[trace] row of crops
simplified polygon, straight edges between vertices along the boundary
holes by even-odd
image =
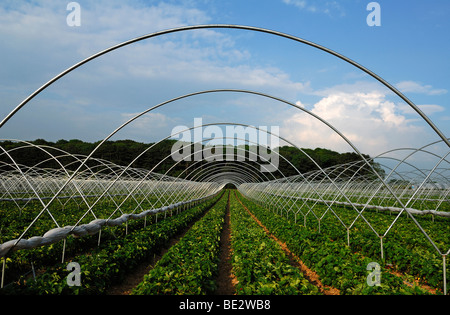
[[[242,193],[266,209],[271,215],[276,214],[296,224],[325,235],[358,253],[377,261],[391,270],[408,274],[446,292],[448,275],[447,258],[450,253],[449,196],[448,183],[439,182],[426,178],[416,186],[417,182],[393,181],[357,177],[332,179],[316,171],[308,176],[314,177],[313,181],[306,180],[306,175],[270,182],[242,184],[239,189]],[[283,224],[279,229],[285,229],[289,225]]]
[[[147,263],[176,236],[188,229],[178,242],[169,249],[135,288],[131,290],[131,294],[138,295],[148,294],[161,295],[189,294],[193,295],[216,294],[219,285],[218,280],[221,241],[226,215],[230,217],[230,262],[232,266],[230,280],[235,294],[259,295],[386,294],[441,294],[442,282],[442,262],[430,252],[426,252],[426,243],[422,244],[413,231],[400,230],[392,235],[399,238],[385,244],[387,260],[381,260],[375,248],[377,244],[362,226],[357,226],[350,246],[336,221],[330,216],[322,223],[321,230],[312,222],[297,221],[281,212],[277,213],[267,209],[234,190],[224,190],[213,198],[202,203],[163,217],[149,216],[145,225],[141,220],[131,221],[127,227],[119,226],[102,230],[102,241],[98,244],[98,234],[66,242],[66,260],[60,263],[61,243],[24,251],[18,251],[6,259],[6,274],[12,279],[17,277],[1,290],[0,294],[107,294],[112,287],[119,284],[142,263]],[[80,265],[80,285],[71,286],[68,281],[69,273],[67,266],[70,261]],[[380,267],[377,284],[370,283],[373,263]],[[34,263],[33,275],[23,273],[30,261]],[[292,261],[298,259],[308,270],[307,274]],[[310,273],[317,275],[318,279],[312,279]],[[390,217],[387,213],[376,217]]]
[[[437,287],[441,287],[442,283],[438,280],[442,278],[442,266],[439,260],[430,261],[426,256],[413,256],[416,260],[411,261],[412,255],[408,255],[407,247],[400,250],[405,243],[392,250],[391,261],[403,261],[403,264],[393,264],[381,260],[378,252],[373,249],[379,246],[370,234],[360,231],[359,237],[352,242],[351,246],[347,246],[346,238],[341,227],[336,224],[323,224],[321,231],[312,226],[303,227],[303,223],[297,223],[283,215],[278,215],[243,198],[243,202],[279,240],[286,243],[290,250],[297,256],[310,268],[318,274],[323,284],[338,289],[341,294],[427,294],[431,292],[416,284],[415,280],[422,280],[423,285],[432,283]],[[369,272],[367,267],[374,262],[380,264],[380,286],[368,286],[367,281]],[[424,273],[431,276],[428,270],[422,270],[422,273],[417,273],[421,268],[412,271],[411,267],[420,259],[422,265],[434,269],[435,278],[425,277]]]
[[[41,269],[36,271],[36,276],[21,276],[19,280],[13,282],[4,288],[0,293],[13,294],[104,294],[113,285],[122,281],[127,274],[131,272],[142,262],[151,258],[175,236],[210,209],[220,196],[216,196],[215,198],[177,214],[169,215],[158,220],[156,215],[143,226],[143,222],[135,221],[130,225],[126,234],[121,226],[102,233],[107,240],[97,244],[95,236],[72,240],[77,243],[66,250],[66,256],[70,256],[65,262],[59,263],[55,260],[40,261],[38,265]],[[67,266],[69,261],[77,262],[80,267],[81,286],[70,286],[66,280],[68,275]],[[18,251],[17,255],[27,253],[34,258],[40,251],[44,251],[40,256],[49,257],[49,251],[56,252],[55,257],[62,252],[55,246],[49,246],[26,251]],[[9,261],[7,273],[14,274],[18,267],[17,262],[25,259],[15,256],[7,259]]]

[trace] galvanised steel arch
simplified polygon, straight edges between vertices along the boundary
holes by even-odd
[[[286,139],[277,135],[281,139],[286,142],[295,147],[308,157],[310,161],[315,164],[318,169],[318,171],[324,178],[328,178],[335,188],[339,190],[339,188],[334,182],[321,167],[317,164],[315,160],[310,157],[305,151]],[[189,128],[182,130],[163,139],[159,141],[165,140],[177,134],[190,130],[197,128],[201,128],[205,126],[226,125],[236,125],[254,128],[257,129],[256,127],[244,124],[234,123],[210,123]],[[328,208],[329,211],[332,212],[347,230],[349,229],[340,218],[333,210],[329,201],[325,199],[321,198],[320,201],[324,203]],[[306,180],[304,177],[293,164],[277,153],[278,155],[286,161],[298,172],[298,176]],[[287,201],[279,199],[275,201],[272,200],[272,203],[276,203],[279,207],[280,206],[287,203]],[[372,227],[368,221],[361,215],[356,207],[354,207],[354,211],[355,209],[363,219],[376,234],[376,231]],[[161,159],[159,163],[155,165],[152,171],[160,164],[171,156],[167,155],[165,158]],[[349,205],[355,206],[348,199],[346,195],[341,193],[345,199],[346,197]],[[312,212],[313,215],[318,219],[320,224],[320,218],[317,217],[314,212],[313,213],[310,208],[307,212]],[[190,156],[194,156],[197,153],[202,151],[200,148],[198,151],[190,154]],[[254,92],[250,92],[259,95],[268,97],[266,95]],[[229,172],[227,174],[228,176],[232,175],[235,180],[236,176]],[[209,141],[213,139],[203,139],[200,141]],[[194,143],[190,144],[185,145],[187,146],[192,146],[196,144]],[[272,199],[277,195],[271,194]],[[219,92],[216,90],[212,91],[206,91],[209,92]],[[252,141],[245,140],[249,143],[252,144]],[[270,134],[273,134],[268,131],[264,131]],[[293,207],[292,206],[286,211],[288,211]],[[250,194],[247,194],[248,197],[251,197]],[[238,91],[241,92],[247,92],[249,91]],[[335,129],[331,125],[330,128]],[[235,140],[243,140],[239,138]],[[301,212],[300,208],[297,212]],[[135,117],[140,117],[140,114]],[[252,183],[252,180],[247,181]],[[298,106],[293,104],[292,104],[292,106]],[[256,197],[256,201],[262,201],[258,200]],[[320,117],[319,120],[323,121]],[[181,161],[179,161],[175,164],[177,164]],[[220,177],[224,177],[221,174]],[[268,181],[267,183],[272,183]],[[153,144],[156,145],[157,143]]]
[[[419,107],[410,100],[402,93],[392,85],[375,73],[347,57],[333,50],[302,38],[276,31],[252,26],[221,24],[213,24],[211,25],[202,25],[186,26],[157,32],[132,39],[121,43],[99,52],[85,59],[63,71],[43,85],[29,96],[8,114],[0,123],[0,128],[17,112],[36,96],[52,84],[69,73],[85,64],[97,58],[110,52],[140,41],[168,34],[192,30],[205,29],[237,29],[265,33],[295,41],[316,48],[334,56],[346,62],[368,74],[385,86],[406,102],[414,111],[418,113],[450,148],[450,142],[434,123],[421,111]]]
[[[42,211],[41,214],[46,211],[48,207],[59,195],[73,179],[80,170],[84,167],[88,160],[92,158],[93,154],[109,139],[123,128],[144,115],[158,108],[182,99],[209,93],[230,92],[252,94],[275,100],[296,108],[312,116],[324,124],[340,136],[344,141],[350,145],[354,150],[367,164],[371,168],[373,167],[368,163],[363,155],[359,151],[354,144],[333,126],[320,117],[309,111],[291,102],[266,94],[258,92],[245,90],[222,89],[218,90],[209,90],[186,94],[161,103],[150,108],[134,116],[117,128],[100,142],[90,153],[61,187],[55,194],[53,198],[49,201]],[[287,143],[301,150],[316,166],[319,170],[321,168],[317,163],[302,150],[290,141],[282,139]],[[130,164],[130,165],[146,152],[157,144],[157,142],[150,147],[135,158]],[[102,195],[97,199],[100,200],[109,189],[109,186]],[[170,135],[164,139],[168,139],[175,135]],[[113,182],[110,185],[110,187],[115,183]],[[157,168],[155,167],[150,172]],[[126,171],[128,167],[123,170]],[[375,171],[374,173],[379,176]],[[327,176],[326,172],[324,176]],[[145,178],[141,179],[145,181]]]

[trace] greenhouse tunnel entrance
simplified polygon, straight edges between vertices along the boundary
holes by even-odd
[[[225,189],[231,189],[236,190],[237,188],[235,184],[233,183],[227,183],[224,188]]]

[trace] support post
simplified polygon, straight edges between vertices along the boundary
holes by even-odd
[[[380,240],[381,254],[381,259],[384,260],[384,256],[383,243],[383,236],[380,236]]]
[[[31,262],[32,270],[33,278],[36,283],[36,275],[35,268],[33,262]]]
[[[99,232],[98,241],[98,246],[100,246],[101,239],[101,235],[102,231],[100,228]]]
[[[61,262],[64,263],[65,257],[66,242],[66,238],[64,238],[63,241],[63,245],[62,258]]]
[[[446,281],[447,283],[446,274],[446,255],[443,255],[443,281],[444,291],[444,295],[447,295],[447,285]]]
[[[350,246],[349,231],[349,228],[347,228],[347,244],[349,248]]]
[[[5,270],[6,262],[6,256],[4,256],[3,259],[2,275],[1,280],[1,284],[0,288],[3,289],[4,285]]]

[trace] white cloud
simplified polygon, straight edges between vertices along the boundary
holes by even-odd
[[[412,81],[404,81],[397,83],[396,86],[401,92],[406,93],[416,93],[430,95],[442,95],[447,93],[449,92],[445,89],[436,89],[434,88],[430,85],[424,85],[420,83]]]
[[[144,128],[150,130],[154,128],[160,128],[167,127],[169,122],[175,120],[165,115],[160,113],[154,113],[150,112],[133,120],[130,124],[134,124],[140,127],[140,128]],[[120,116],[122,116],[125,122],[131,119],[136,117],[139,113],[124,113]]]
[[[360,92],[336,92],[324,97],[313,106],[311,112],[323,119],[340,132],[362,152],[373,156],[394,148],[403,146],[407,144],[417,144],[419,138],[426,136],[421,127],[414,125],[404,116],[400,113],[399,108],[396,104],[388,100],[384,94],[375,91],[366,93]],[[341,152],[352,151],[352,149],[338,134],[318,120],[304,113],[289,111],[281,127],[281,135],[285,137],[300,147],[307,147],[314,148],[318,146],[336,150]]]
[[[417,106],[425,115],[430,116],[436,113],[445,111],[445,109],[443,106],[430,104],[431,105],[417,105]],[[413,108],[405,104],[398,107],[404,114],[416,114],[416,113]]]
[[[307,3],[305,0],[283,0],[284,3],[289,5],[293,5],[301,9],[304,9],[306,7]]]
[[[372,80],[359,80],[352,83],[347,83],[339,84],[328,87],[317,89],[312,94],[322,97],[326,97],[330,95],[342,93],[346,93],[351,94],[359,92],[362,93],[376,93],[385,95],[392,92],[390,90],[376,81]]]
[[[121,138],[127,138],[131,137],[139,141],[146,142],[156,141],[154,139],[160,140],[170,135],[171,130],[177,121],[177,118],[168,116],[164,114],[156,112],[150,112],[136,119],[119,131],[116,137]],[[124,123],[140,114],[138,113],[121,113],[122,120],[121,123]]]
[[[147,6],[142,5],[138,2],[132,3],[125,3],[115,0],[111,1],[100,1],[81,3],[81,27],[69,27],[66,23],[66,17],[69,12],[65,10],[67,3],[52,1],[46,1],[44,5],[33,4],[25,2],[16,2],[10,7],[0,7],[0,38],[8,38],[4,47],[21,48],[35,46],[38,50],[45,49],[52,55],[50,47],[58,49],[66,49],[67,55],[71,56],[75,53],[79,56],[85,57],[125,40],[166,29],[187,25],[208,23],[210,19],[204,12],[198,9],[163,3]]]
[[[315,1],[307,0],[283,0],[283,3],[294,6],[301,10],[305,10],[312,13],[322,13],[331,16],[338,16],[342,17],[346,14],[344,9],[337,1],[323,0],[313,0]]]
[[[310,89],[308,82],[294,82],[286,72],[277,68],[249,65],[246,61],[251,60],[251,53],[235,45],[234,37],[224,32],[213,30],[201,30],[170,35],[156,40],[149,40],[117,50],[81,67],[56,83],[39,96],[41,103],[31,102],[20,111],[26,111],[32,106],[37,108],[46,101],[58,100],[74,106],[81,103],[92,112],[110,114],[138,112],[165,100],[184,94],[211,88],[246,88],[288,98],[295,97],[296,93]],[[81,3],[81,28],[66,26],[66,4],[50,1],[41,6],[22,2],[10,7],[0,7],[0,38],[3,42],[2,55],[11,62],[5,63],[2,72],[8,75],[0,75],[0,87],[20,89],[27,85],[27,90],[2,98],[2,113],[12,109],[29,93],[63,70],[90,55],[126,40],[145,34],[184,25],[203,24],[210,22],[210,17],[199,9],[162,3],[148,6],[119,1],[101,1]],[[70,124],[70,119],[57,112],[58,106],[54,112],[42,113],[42,117],[47,117],[49,126],[54,119],[59,124]],[[94,126],[102,126],[101,115],[94,115],[88,120]],[[21,134],[26,134],[27,125],[16,120],[20,115],[13,118],[21,127]],[[40,136],[34,132],[27,139]],[[88,133],[84,125],[80,134]],[[94,117],[101,120],[96,123],[91,121]],[[20,128],[13,126],[12,131]]]

